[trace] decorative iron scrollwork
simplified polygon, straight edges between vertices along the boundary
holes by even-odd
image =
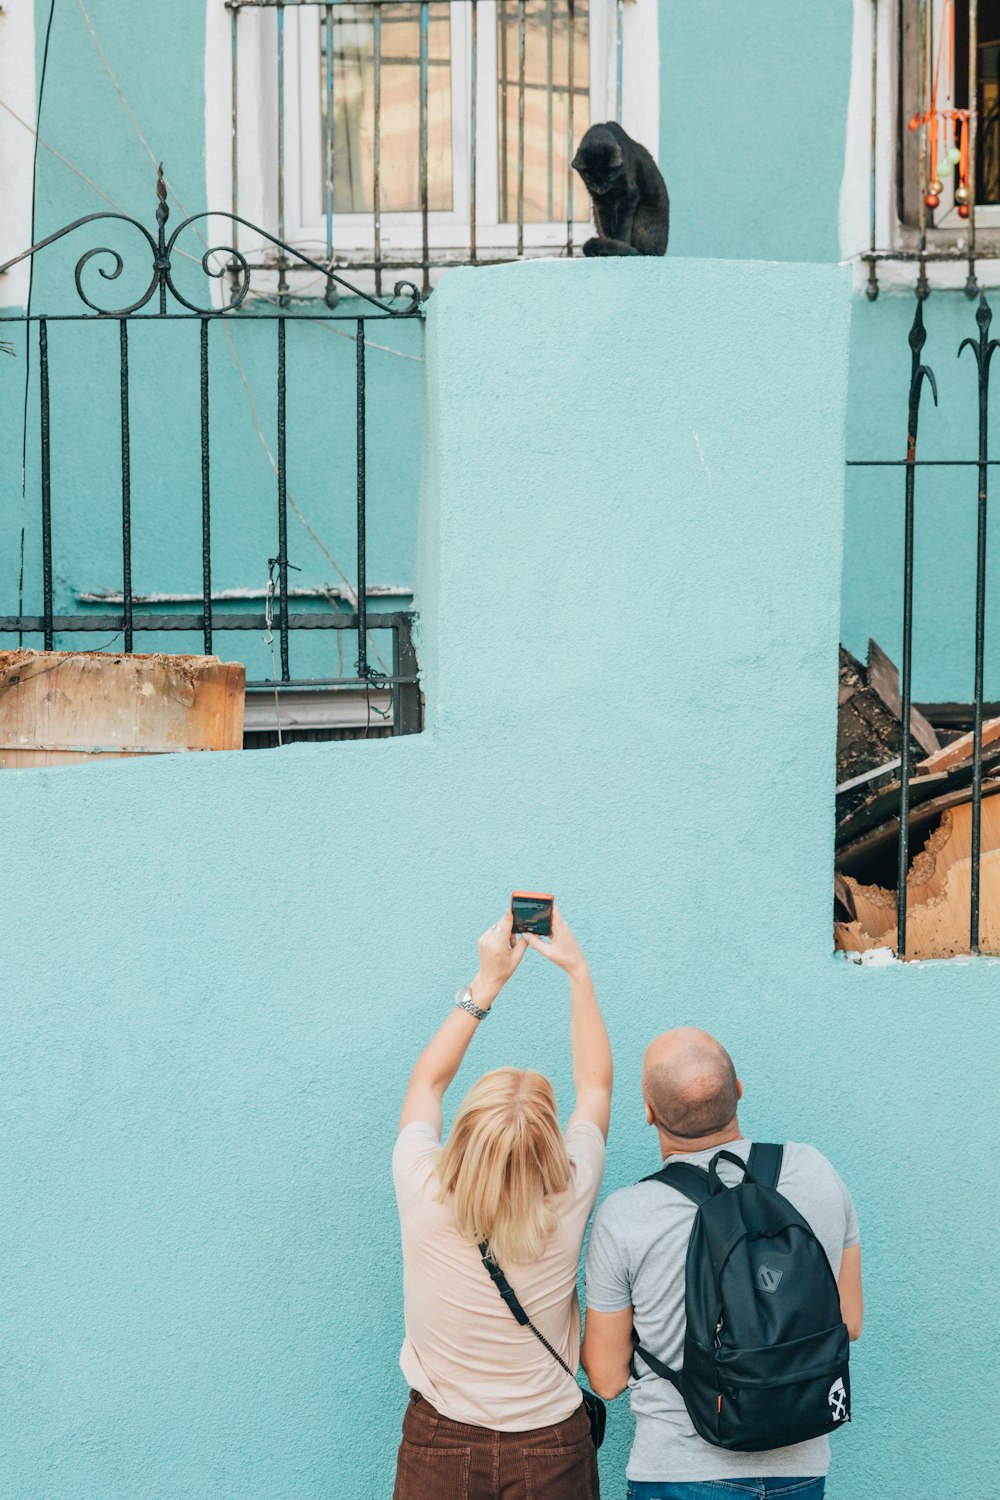
[[[348,295],[368,304],[384,317],[399,318],[420,316],[421,294],[416,285],[406,280],[395,283],[393,300],[382,300],[351,284],[333,270],[242,217],[229,213],[204,212],[186,217],[167,238],[166,229],[169,213],[162,163],[157,169],[156,235],[135,218],[116,212],[101,212],[83,216],[50,235],[0,267],[2,273],[93,221],[118,221],[137,229],[148,245],[152,269],[150,282],[140,297],[126,306],[111,308],[101,306],[84,288],[84,273],[91,262],[107,256],[110,263],[96,265],[97,272],[105,281],[117,281],[125,268],[125,259],[118,249],[100,245],[87,250],[75,263],[74,278],[77,292],[83,304],[101,317],[123,318],[140,311],[159,293],[158,315],[168,316],[167,293],[188,312],[203,316],[221,317],[239,310],[251,292],[251,267],[246,257],[233,245],[209,246],[196,260],[205,276],[220,281],[229,276],[233,281],[220,305],[199,306],[178,289],[173,276],[175,248],[183,232],[205,220],[223,218],[234,225],[240,225],[275,248],[286,262],[313,270],[325,279],[328,289],[335,285]],[[223,265],[212,264],[216,256],[226,257]],[[204,237],[196,228],[195,232],[204,244]]]

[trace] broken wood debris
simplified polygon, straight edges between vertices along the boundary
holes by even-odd
[[[871,640],[867,666],[841,647],[838,714],[834,928],[835,948],[851,952],[896,945],[896,862],[899,833],[900,770],[903,752],[898,670],[888,656]],[[907,958],[948,958],[968,951],[971,874],[971,806],[973,734],[956,732],[956,725],[972,722],[970,707],[944,703],[940,723],[913,707],[908,752],[911,769],[909,826],[912,855],[907,881]],[[984,722],[981,857],[981,945],[984,952],[1000,952],[1000,714]]]

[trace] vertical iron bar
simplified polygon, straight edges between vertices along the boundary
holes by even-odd
[[[235,6],[231,9],[231,211],[234,218],[233,229],[233,247],[238,249],[239,224],[234,221],[239,212],[238,145],[238,22],[239,8]]]
[[[429,217],[428,188],[428,35],[429,21],[427,0],[421,0],[420,21],[419,88],[420,93],[419,104],[420,197],[421,203],[423,292],[425,296],[429,293]]]
[[[901,960],[906,956],[907,880],[909,860],[910,750],[912,706],[913,567],[915,506],[914,501],[919,403],[924,378],[929,379],[936,403],[937,393],[932,372],[920,363],[920,354],[926,339],[921,302],[918,298],[914,319],[908,338],[911,351],[911,377],[909,389],[905,497],[903,631],[902,672],[901,676],[900,803],[897,878],[897,955]]]
[[[359,678],[367,678],[369,674],[367,651],[366,537],[366,454],[365,329],[364,320],[360,317],[357,322],[356,347],[357,441],[357,588],[358,656],[357,671]]]
[[[279,572],[281,680],[286,683],[289,679],[288,574],[287,541],[286,423],[286,386],[285,353],[286,319],[280,317],[278,321],[277,366],[277,472],[278,494],[278,560]]]
[[[965,291],[970,298],[975,296],[978,291],[976,273],[976,210],[978,191],[976,162],[978,138],[978,0],[969,0],[969,84],[968,159],[969,218],[968,223],[968,273]]]
[[[929,149],[928,127],[926,117],[930,94],[928,32],[928,0],[918,0],[919,105],[921,121],[919,129],[919,199],[918,214],[920,258],[918,264],[917,297],[924,299],[929,293],[924,255],[927,247],[927,207],[926,200],[929,184],[927,156]]]
[[[567,0],[567,62],[568,84],[567,109],[567,195],[566,213],[567,233],[567,254],[571,256],[573,252],[573,180],[572,161],[574,153],[574,112],[575,68],[574,51],[575,29],[575,0]]]
[[[524,244],[524,170],[525,96],[526,31],[526,0],[518,0],[518,127],[517,150],[517,254],[519,258],[523,256]]]
[[[878,78],[878,0],[872,0],[871,107],[870,154],[870,197],[869,206],[870,228],[870,250],[874,256],[877,241],[876,224],[877,198],[877,100]],[[873,301],[878,297],[877,264],[873,258],[868,264],[868,282],[866,293],[868,300]]]
[[[326,125],[325,140],[324,201],[326,225],[326,257],[328,268],[332,267],[333,258],[334,160],[334,103],[333,84],[334,62],[333,29],[333,6],[328,4],[324,8],[324,44]],[[327,282],[328,301],[334,284]]]
[[[615,118],[620,125],[622,121],[623,99],[623,0],[616,0],[616,109]]]
[[[470,227],[470,260],[474,264],[477,258],[476,210],[477,166],[478,97],[478,5],[477,0],[471,0],[471,57],[470,126],[470,201],[469,205]]]
[[[373,79],[373,206],[375,285],[376,295],[380,297],[382,290],[381,213],[381,31],[382,24],[381,6],[377,4],[373,7],[374,35],[373,42],[374,56]]]
[[[508,73],[508,48],[506,0],[500,0],[499,12],[500,24],[500,78],[501,90],[500,113],[500,189],[501,207],[500,220],[504,223],[509,222],[508,169],[508,100],[507,95]]]
[[[553,179],[554,138],[553,119],[554,103],[553,88],[554,44],[554,0],[546,0],[546,93],[547,115],[547,222],[552,223],[554,219],[554,202]]]
[[[284,0],[276,0],[277,38],[277,113],[277,203],[278,239],[284,243],[286,239],[284,177],[285,141],[285,57],[284,34]],[[285,273],[287,264],[283,249],[278,253],[278,284],[279,306],[284,307],[288,305],[288,286]]]
[[[202,317],[200,329],[200,397],[201,443],[202,517],[202,557],[203,625],[204,651],[207,656],[212,654],[211,534],[210,513],[209,383],[209,348],[208,341],[209,317]]]
[[[979,338],[976,350],[978,371],[978,409],[979,427],[975,644],[973,760],[971,852],[970,929],[970,951],[976,955],[980,950],[981,805],[982,801],[982,747],[986,577],[988,454],[988,392],[990,363],[997,341],[990,341],[988,335],[992,314],[984,294],[980,294],[976,318],[979,329]]]
[[[53,650],[53,606],[52,581],[50,458],[49,387],[47,328],[46,318],[41,318],[38,325],[40,365],[40,431],[41,453],[41,511],[42,533],[44,648],[47,652]],[[30,334],[30,324],[26,332]]]
[[[394,734],[406,734],[419,732],[421,714],[420,689],[417,680],[417,662],[413,642],[411,621],[406,616],[394,630],[394,648],[393,671],[395,676],[415,679],[406,683],[396,685],[396,696],[394,700]]]
[[[123,604],[123,620],[124,650],[127,655],[133,650],[131,551],[131,505],[128,341],[127,319],[123,317],[119,319],[120,333],[121,430],[122,484]]]

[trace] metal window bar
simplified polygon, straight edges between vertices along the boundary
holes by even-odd
[[[286,175],[292,167],[287,129],[289,11],[319,12],[321,78],[316,79],[322,124],[320,205],[326,269],[372,270],[376,295],[381,297],[384,272],[403,269],[418,274],[425,296],[431,287],[431,271],[439,266],[502,261],[551,250],[550,236],[528,233],[528,206],[545,208],[550,226],[562,211],[554,188],[555,165],[565,148],[565,254],[574,254],[574,175],[570,166],[576,145],[576,95],[590,96],[589,82],[576,82],[577,41],[590,37],[590,9],[571,0],[539,0],[529,8],[527,0],[497,0],[497,90],[491,101],[479,89],[479,0],[452,0],[470,8],[465,54],[446,61],[431,53],[432,3],[443,11],[443,0],[309,0],[222,0],[231,16],[231,213],[239,218],[240,17],[244,11],[275,12],[276,181],[277,239],[288,243]],[[429,163],[431,144],[430,70],[455,66],[469,69],[467,159],[452,162],[468,179],[468,227],[448,223],[450,242],[443,246]],[[337,180],[344,87],[337,67],[345,55],[335,39],[340,24],[370,26],[370,101],[366,102],[370,229],[364,230],[357,205],[349,212],[349,227],[340,229]],[[385,115],[393,95],[384,76],[388,61],[396,72],[409,64],[414,69],[418,159],[413,234],[395,229],[387,247],[385,225],[387,193]],[[497,183],[495,204],[484,204],[477,162],[484,105],[496,109]],[[613,33],[607,72],[617,118],[622,118],[624,0],[607,0]],[[288,277],[303,267],[294,257],[264,249],[256,268],[276,271],[279,305],[287,307],[294,292]],[[416,54],[386,58],[384,25],[405,22],[411,16],[418,25]],[[538,157],[539,114],[533,108],[529,147],[527,98],[534,91],[544,91],[545,164]],[[491,222],[513,225],[513,238],[487,243],[482,228]],[[565,75],[557,78],[555,36],[565,52]],[[538,59],[528,67],[529,35],[538,41]],[[565,145],[559,140],[561,107],[565,109]],[[516,126],[509,106],[516,88]],[[333,282],[327,282],[327,302],[335,295]]]
[[[928,459],[918,458],[918,424],[924,385],[929,385],[936,405],[939,396],[933,371],[921,361],[926,338],[921,298],[917,300],[914,318],[908,337],[910,352],[906,452],[905,459],[849,459],[849,467],[904,469],[903,605],[897,867],[897,955],[907,957],[907,879],[910,869],[910,816],[912,808],[913,768],[911,764],[912,686],[914,610],[913,580],[917,469],[938,467],[976,470],[976,524],[974,663],[972,714],[972,743],[969,953],[981,953],[982,805],[985,778],[983,740],[985,655],[987,612],[987,536],[989,472],[1000,460],[989,457],[988,410],[990,365],[1000,341],[989,336],[993,313],[984,293],[980,292],[976,313],[977,335],[960,341],[959,356],[969,347],[975,360],[978,437],[976,458]],[[998,794],[1000,768],[991,754],[989,779],[993,796]]]
[[[979,0],[955,0],[955,43],[959,49],[967,28],[967,51],[955,61],[955,109],[967,113],[967,216],[955,222],[949,215],[942,224],[933,203],[928,204],[928,195],[937,176],[937,162],[931,160],[931,141],[927,118],[934,96],[939,38],[934,35],[935,0],[916,0],[896,6],[897,24],[895,150],[883,158],[879,152],[879,94],[884,67],[879,50],[879,0],[871,0],[871,79],[868,230],[867,245],[858,258],[867,266],[867,298],[874,301],[879,295],[878,266],[889,261],[917,265],[916,294],[925,299],[931,290],[928,268],[938,263],[966,262],[965,294],[972,300],[978,295],[977,262],[1000,259],[1000,244],[980,238],[976,212],[980,197],[980,153],[985,139],[987,158],[1000,159],[1000,109],[991,109],[981,119]],[[879,199],[890,197],[891,181],[880,182],[880,163],[884,160],[890,165],[885,178],[895,177],[895,223],[887,245],[879,244]],[[950,209],[950,199],[940,207],[944,214]]]
[[[40,613],[0,613],[0,636],[39,636],[46,650],[53,649],[60,636],[82,634],[123,639],[124,653],[133,652],[137,634],[165,632],[200,633],[206,654],[211,654],[220,632],[265,632],[269,622],[266,610],[231,612],[215,609],[212,581],[211,443],[212,389],[210,378],[211,323],[244,318],[250,325],[276,323],[276,469],[278,512],[278,597],[275,610],[281,651],[280,684],[308,683],[332,688],[372,686],[389,690],[393,708],[392,733],[410,733],[420,729],[421,705],[413,636],[413,613],[403,610],[368,612],[366,572],[366,477],[365,340],[372,322],[421,319],[420,292],[412,283],[398,282],[391,300],[380,301],[246,220],[220,213],[187,217],[167,236],[168,211],[162,167],[158,175],[155,229],[123,213],[92,213],[54,232],[0,268],[0,273],[99,220],[136,233],[148,263],[151,277],[143,294],[126,307],[102,306],[86,272],[93,259],[104,282],[117,280],[126,258],[108,245],[85,250],[72,271],[82,308],[60,312],[0,314],[0,322],[37,328],[39,368]],[[287,510],[288,506],[287,379],[289,326],[304,320],[351,324],[356,347],[357,497],[357,605],[350,613],[293,612],[289,609]],[[201,515],[201,583],[199,612],[156,612],[135,602],[133,579],[133,456],[130,407],[134,374],[130,366],[129,327],[132,322],[155,326],[186,323],[197,325]],[[122,581],[120,608],[111,613],[57,612],[53,592],[53,480],[51,464],[53,384],[59,377],[59,340],[55,330],[62,324],[101,323],[118,322],[120,426]],[[251,297],[252,270],[246,257],[231,244],[190,259],[219,284],[210,256],[224,257],[235,279],[211,306],[200,306],[174,280],[177,241],[184,232],[197,233],[202,220],[225,218],[254,237],[266,240],[293,266],[328,275],[341,293],[353,299],[351,312],[328,309],[298,313]],[[297,632],[319,630],[355,633],[358,663],[352,676],[339,672],[323,678],[295,678],[289,648]],[[392,644],[388,670],[373,666],[369,635],[388,631]]]
[[[209,353],[209,319],[203,316],[200,327],[200,416],[201,438],[202,524],[202,579],[204,620],[203,633],[204,653],[212,655],[213,613],[211,581],[210,455]]]

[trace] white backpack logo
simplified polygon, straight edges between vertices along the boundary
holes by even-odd
[[[831,1408],[834,1421],[839,1422],[843,1421],[847,1415],[847,1394],[842,1378],[838,1378],[831,1387],[828,1396],[828,1402]]]

